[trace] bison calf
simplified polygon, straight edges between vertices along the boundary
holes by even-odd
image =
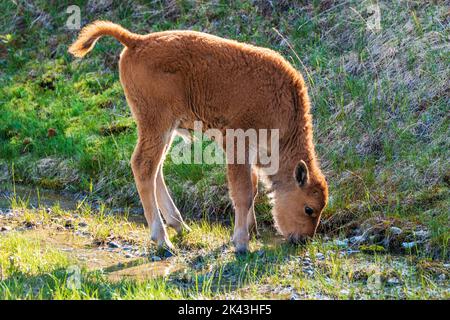
[[[137,35],[111,22],[97,21],[84,28],[76,41],[69,50],[75,57],[82,57],[93,48],[96,41],[103,35],[113,36],[125,46],[119,61],[120,79],[138,128],[138,141],[131,160],[133,173],[147,221],[151,229],[151,238],[160,246],[172,248],[163,220],[179,232],[187,228],[166,187],[163,176],[162,167],[164,156],[170,146],[174,132],[178,128],[192,129],[195,121],[202,121],[205,128],[215,128],[224,132],[228,129],[279,129],[279,169],[276,173],[266,174],[261,162],[238,164],[228,162],[227,171],[230,194],[235,210],[235,226],[233,239],[237,252],[248,250],[249,231],[256,226],[253,204],[257,190],[258,176],[263,177],[265,182],[270,185],[273,198],[273,217],[279,231],[288,239],[298,241],[314,235],[328,197],[327,184],[317,162],[313,142],[313,133],[308,94],[303,78],[287,61],[274,51],[198,32],[188,31],[173,31],[157,32],[146,35]]]

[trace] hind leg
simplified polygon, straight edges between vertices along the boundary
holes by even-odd
[[[174,203],[169,193],[164,180],[163,173],[163,168],[164,156],[160,163],[156,179],[156,192],[158,204],[165,221],[166,221],[167,225],[175,229],[179,235],[183,230],[190,231],[190,229],[185,223],[178,209]],[[171,141],[166,145],[166,153],[170,147]]]
[[[248,223],[249,232],[258,237],[258,233],[256,219],[254,204],[258,193],[258,175],[255,169],[253,169],[252,172],[251,181],[252,179],[252,185],[253,199],[251,208],[248,213],[247,218],[247,225]]]
[[[161,130],[155,131],[156,126],[152,126],[152,132],[140,128],[138,141],[131,160],[131,164],[137,188],[141,201],[146,219],[151,230],[151,239],[157,243],[158,247],[164,247],[169,249],[173,248],[168,236],[157,204],[156,191],[156,178],[158,173],[159,165],[164,152],[167,141],[167,135],[170,134],[171,129]]]

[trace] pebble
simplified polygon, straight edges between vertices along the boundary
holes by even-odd
[[[290,299],[291,300],[299,300],[301,299],[300,295],[296,292],[294,291],[291,296]]]
[[[111,248],[120,248],[120,244],[117,243],[113,241],[112,241],[108,243],[108,246]]]
[[[403,231],[403,230],[397,227],[393,226],[394,227],[390,227],[390,229],[389,229],[391,233],[391,234],[396,235],[400,235]]]
[[[345,295],[347,295],[351,292],[347,289],[342,289],[341,291],[340,289],[340,294]]]
[[[341,257],[350,255],[355,254],[360,252],[360,250],[352,249],[348,249],[344,251],[341,251],[339,255]]]
[[[88,226],[89,225],[85,222],[79,222],[78,225],[79,227],[83,228]]]
[[[392,277],[387,280],[387,284],[392,285],[396,285],[400,284],[400,283],[399,279],[395,277]]]
[[[354,236],[349,239],[350,243],[355,244],[363,242],[366,239],[365,236],[361,235],[359,236]]]
[[[324,260],[325,258],[324,254],[319,252],[315,254],[315,256],[317,260]]]
[[[335,239],[333,243],[338,246],[341,247],[347,247],[348,245],[348,239],[342,239],[344,240]]]
[[[3,216],[6,218],[10,218],[14,216],[15,215],[13,210],[5,210],[7,211],[2,211],[1,214]]]
[[[303,267],[303,272],[305,273],[310,277],[312,277],[314,273],[314,270],[310,267],[305,267],[304,269]]]
[[[158,256],[152,256],[151,259],[151,261],[156,262],[157,261],[161,261],[162,259]]]
[[[2,226],[1,228],[0,226],[0,231],[4,232],[5,231],[10,231],[11,229],[11,227],[9,226]]]
[[[64,227],[68,229],[73,229],[73,220],[69,219],[67,219],[64,224]]]
[[[126,258],[130,258],[134,257],[132,254],[128,253],[126,253],[125,256]]]
[[[425,230],[417,230],[419,231],[414,231],[413,233],[414,237],[422,239],[427,238],[429,236],[429,232]]]
[[[406,249],[410,249],[414,247],[419,243],[415,241],[411,241],[413,242],[404,242],[402,243],[402,247]]]

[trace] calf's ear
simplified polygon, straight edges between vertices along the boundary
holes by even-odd
[[[308,181],[309,175],[308,168],[306,164],[302,159],[297,165],[294,171],[294,177],[297,183],[300,187],[303,187]]]

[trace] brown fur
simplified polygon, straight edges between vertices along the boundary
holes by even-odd
[[[95,22],[84,29],[69,51],[77,57],[82,57],[92,49],[97,39],[104,34],[114,36],[126,46],[120,57],[120,79],[138,128],[138,142],[132,158],[132,168],[145,213],[152,230],[152,238],[161,245],[171,246],[162,220],[161,213],[168,224],[180,230],[185,226],[165,187],[161,168],[164,155],[170,145],[173,132],[177,127],[192,129],[194,120],[202,120],[205,128],[230,129],[280,129],[280,169],[277,174],[265,178],[271,185],[274,197],[274,218],[279,231],[287,237],[297,240],[314,234],[328,197],[327,184],[317,162],[313,142],[313,133],[309,99],[306,86],[302,77],[287,61],[274,51],[198,32],[188,31],[169,31],[152,33],[144,36],[136,35],[111,22]],[[258,178],[258,166],[228,164],[228,178],[230,193],[236,212],[235,231],[233,239],[239,251],[247,250],[250,228],[256,225],[253,206]],[[294,177],[297,166],[303,160],[307,168],[307,182],[301,187]],[[312,216],[305,215],[305,205],[315,210]]]

